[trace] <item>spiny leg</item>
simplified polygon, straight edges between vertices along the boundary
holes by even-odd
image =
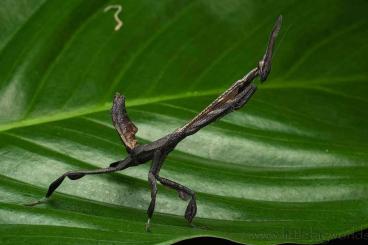
[[[257,88],[253,83],[250,83],[244,90],[240,95],[241,96],[236,102],[233,107],[234,110],[237,110],[244,106],[250,99],[255,92],[256,92]]]
[[[149,206],[147,210],[148,219],[146,225],[146,231],[150,231],[150,221],[153,215],[154,210],[155,208],[157,191],[157,187],[156,176],[157,176],[159,171],[166,156],[166,155],[161,152],[160,150],[156,150],[154,154],[152,163],[148,176],[148,181],[150,186],[151,194],[151,201]]]
[[[111,165],[115,165],[114,167],[100,168],[101,169],[92,170],[70,171],[65,173],[51,183],[46,194],[44,198],[38,201],[32,203],[26,204],[24,205],[29,206],[33,206],[46,202],[47,200],[61,184],[66,177],[67,177],[72,180],[76,180],[81,178],[86,175],[91,175],[109,173],[122,170],[128,167],[131,161],[129,157],[124,160],[111,164]]]
[[[197,210],[196,200],[194,191],[178,183],[168,179],[160,177],[161,176],[156,176],[156,179],[163,185],[173,189],[177,191],[179,195],[179,197],[183,200],[188,200],[189,196],[191,198],[186,209],[185,214],[185,219],[191,224],[192,221],[196,214]]]
[[[266,51],[261,61],[260,61],[258,66],[259,70],[260,81],[263,82],[266,80],[271,70],[271,66],[273,53],[274,46],[275,48],[276,39],[281,28],[282,22],[282,16],[280,15],[277,19],[275,23],[271,33],[269,39]]]

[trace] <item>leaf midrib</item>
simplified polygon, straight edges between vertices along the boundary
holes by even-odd
[[[64,120],[83,116],[109,110],[111,106],[111,102],[107,102],[98,105],[81,107],[70,111],[64,111],[33,118],[28,118],[17,121],[9,122],[2,124],[0,122],[0,133],[11,129],[20,128],[52,122]],[[327,80],[321,79],[323,80],[316,79],[312,81],[282,81],[279,79],[275,79],[274,83],[261,88],[263,89],[281,89],[294,88],[315,89],[324,92],[333,91],[329,89],[323,90],[322,91],[320,85],[343,83],[353,79],[358,82],[368,80],[367,76],[358,76],[354,77],[348,77],[332,78]],[[224,88],[216,89],[204,91],[199,91],[180,93],[173,95],[156,96],[144,98],[127,99],[127,106],[130,107],[138,106],[174,100],[192,98],[206,96],[213,96],[218,95],[223,92]],[[339,92],[333,95],[342,96]],[[366,102],[365,100],[361,102]]]
[[[54,114],[50,114],[45,116],[41,116],[7,123],[0,125],[0,132],[1,132],[16,128],[20,128],[35,125],[68,119],[82,116],[109,110],[111,106],[110,102],[103,104],[92,106],[81,107],[77,109],[69,111],[59,112]],[[183,93],[174,95],[160,96],[145,98],[139,98],[127,100],[127,106],[137,106],[173,100],[180,99],[213,95],[219,94],[222,90],[208,90],[210,91],[199,92],[195,92]]]

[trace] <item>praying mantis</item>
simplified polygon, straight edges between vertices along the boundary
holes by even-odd
[[[271,64],[276,38],[280,30],[282,22],[282,16],[278,16],[270,35],[265,53],[258,65],[242,78],[234,83],[208,106],[186,124],[167,135],[150,143],[139,145],[135,137],[138,129],[133,122],[129,119],[125,104],[125,97],[117,93],[113,99],[112,114],[112,122],[128,154],[126,158],[112,163],[108,167],[92,170],[86,170],[70,171],[65,173],[51,183],[46,194],[45,199],[29,204],[31,206],[42,203],[49,198],[60,185],[66,177],[72,180],[76,180],[88,175],[92,175],[110,173],[122,170],[152,161],[148,176],[148,181],[151,193],[151,200],[147,212],[148,219],[146,225],[146,230],[150,231],[150,222],[153,215],[156,203],[157,190],[157,181],[167,187],[176,191],[181,199],[189,201],[184,216],[190,225],[197,212],[196,197],[195,192],[189,188],[169,179],[159,176],[160,170],[168,154],[176,148],[177,144],[189,136],[194,134],[207,125],[226,115],[243,107],[250,99],[257,89],[256,85],[252,81],[259,76],[261,83],[266,80],[271,70]]]

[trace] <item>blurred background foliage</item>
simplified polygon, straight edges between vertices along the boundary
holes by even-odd
[[[163,0],[157,1],[139,0],[92,1],[72,0],[1,0],[0,17],[0,243],[52,244],[61,242],[65,244],[160,243],[168,244],[188,237],[213,236],[251,244],[268,244],[286,242],[312,243],[344,235],[368,227],[368,129],[368,69],[368,25],[367,16],[368,2],[364,0],[283,1],[227,0]],[[160,187],[151,234],[143,230],[150,196],[146,180],[149,164],[111,175],[87,177],[75,182],[66,181],[48,204],[30,208],[21,205],[43,196],[50,182],[67,170],[100,168],[127,155],[111,125],[110,112],[111,101],[115,91],[126,95],[129,114],[139,128],[139,142],[149,142],[170,132],[190,119],[225,89],[255,66],[264,53],[269,33],[276,18],[281,13],[285,19],[278,41],[271,74],[267,83],[261,86],[249,104],[244,109],[228,116],[181,143],[167,160],[160,174],[181,183],[197,191],[198,213],[194,228],[188,226],[183,217],[186,204],[172,191]],[[123,8],[121,15],[124,25],[119,31],[114,31],[113,12],[104,13],[104,8],[111,4],[120,4]]]

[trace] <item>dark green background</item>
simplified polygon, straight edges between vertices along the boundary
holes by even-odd
[[[368,60],[368,25],[367,16],[368,2],[339,0],[312,1],[200,0],[195,1],[171,0],[150,1],[124,0],[109,1],[53,0],[0,0],[0,243],[49,244],[60,242],[66,244],[170,243],[194,236],[214,236],[251,244],[269,244],[285,242],[312,243],[348,234],[368,227],[368,109]],[[100,168],[127,155],[112,127],[109,111],[113,94],[118,91],[126,95],[129,114],[139,128],[138,135],[140,142],[152,141],[184,124],[220,93],[256,65],[264,52],[269,32],[278,14],[283,14],[284,22],[277,45],[271,74],[267,83],[261,86],[249,104],[243,109],[224,118],[181,143],[165,162],[161,175],[184,184],[197,192],[198,205],[197,228],[190,228],[182,217],[187,203],[181,201],[174,192],[160,187],[151,233],[145,233],[146,210],[150,197],[147,181],[148,164],[110,175],[87,177],[75,182],[66,181],[48,204],[31,208],[21,205],[43,197],[50,182],[67,170]],[[121,4],[124,25],[120,31],[114,32],[113,12],[104,13],[103,9],[110,4]]]

